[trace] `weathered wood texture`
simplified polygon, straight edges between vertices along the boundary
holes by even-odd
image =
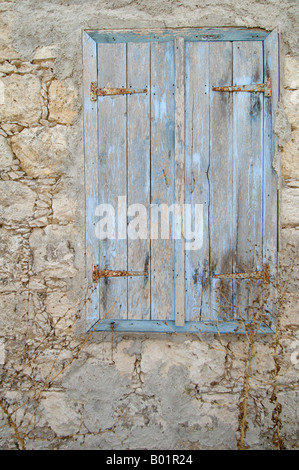
[[[141,95],[129,96],[127,100],[127,133],[128,137],[127,156],[127,165],[128,177],[127,181],[128,201],[128,206],[135,204],[143,204],[148,211],[150,203],[150,150],[151,146],[150,139],[150,90],[146,96]],[[145,271],[149,274],[144,278],[128,278],[128,318],[145,319],[150,319],[150,282],[151,262],[150,239],[133,239],[129,235],[128,240],[128,269]],[[150,43],[127,43],[127,87],[143,87],[150,88]]]
[[[263,145],[263,105],[264,97],[262,93],[235,93],[233,97],[233,214],[234,239],[233,272],[238,272],[254,270],[262,267],[263,262],[262,255],[262,221]],[[246,84],[259,83],[263,81],[263,44],[259,42],[243,42],[235,41],[233,45],[233,84]],[[233,282],[234,317],[247,319],[252,317],[253,312],[252,307],[257,309],[261,299],[260,283],[250,280],[241,280]]]
[[[185,197],[185,40],[181,37],[177,37],[174,42],[175,54],[175,163],[175,178],[174,183],[175,193],[174,197],[175,203],[180,208],[184,207]],[[182,215],[181,210],[175,214],[174,221],[175,225],[174,230],[175,231],[174,238],[174,265],[175,287],[175,297],[174,301],[175,315],[175,322],[176,326],[184,326],[185,320],[185,248],[183,232]]]
[[[96,44],[90,36],[85,33],[83,37],[83,68],[84,72],[83,81],[84,87],[83,91],[84,95],[84,131],[85,163],[85,180],[86,202],[86,277],[92,285],[91,301],[86,304],[86,329],[90,328],[95,324],[99,317],[99,286],[92,284],[92,274],[94,265],[99,263],[99,243],[95,233],[95,212],[98,201],[98,137],[97,114],[97,103],[90,101],[90,83],[97,80],[97,48]]]
[[[129,42],[167,42],[172,41],[177,37],[184,37],[186,41],[192,41],[196,42],[201,41],[228,41],[243,40],[247,41],[262,40],[266,38],[268,34],[265,30],[250,30],[246,28],[175,28],[173,29],[165,29],[161,30],[157,29],[143,30],[130,30],[122,29],[113,31],[109,30],[101,31],[87,31],[95,41],[104,43]]]
[[[170,207],[174,201],[174,179],[175,131],[174,127],[175,115],[175,78],[174,55],[174,42],[157,42],[151,44],[151,203]],[[169,238],[162,239],[159,232],[159,239],[151,239],[151,319],[174,320],[174,258],[173,221],[170,216]],[[165,220],[164,216],[158,217],[151,209],[151,229],[159,228]]]
[[[186,289],[186,321],[199,321],[203,313],[207,317],[210,312],[209,253],[209,191],[210,145],[209,141],[210,129],[210,72],[209,68],[210,56],[210,43],[186,42],[186,125],[185,148],[185,202],[193,207],[197,204],[203,204],[203,247],[199,250],[185,251]]]
[[[228,280],[219,280],[211,278],[214,273],[232,272],[233,228],[232,222],[233,176],[232,172],[233,164],[233,135],[232,131],[233,97],[231,93],[224,93],[212,92],[210,96],[210,149],[209,190],[210,195],[209,212],[209,233],[210,267],[209,277],[211,288],[211,303],[208,310],[204,316],[209,315],[218,320],[232,319],[232,282]],[[210,43],[210,81],[213,86],[232,85],[232,75],[233,65],[232,42]]]
[[[85,138],[87,195],[87,271],[94,262],[101,269],[146,272],[145,276],[100,279],[97,288],[101,307],[94,297],[90,315],[91,325],[99,317],[119,320],[122,331],[127,320],[138,332],[141,324],[148,331],[159,331],[159,321],[173,322],[175,331],[186,331],[187,326],[202,321],[230,321],[252,319],[252,306],[259,296],[258,284],[262,279],[227,277],[220,275],[251,272],[262,269],[264,264],[270,264],[270,272],[274,273],[277,259],[277,205],[276,176],[272,166],[275,144],[273,137],[273,118],[278,98],[278,64],[277,33],[270,34],[264,42],[262,34],[250,39],[245,33],[222,31],[223,40],[216,39],[216,30],[211,33],[215,40],[208,41],[208,33],[185,30],[185,35],[172,34],[142,36],[137,32],[122,32],[114,38],[106,33],[92,33],[98,44],[85,35]],[[195,203],[203,205],[203,245],[197,250],[186,251],[185,239],[178,237],[181,221],[177,214],[167,210],[174,204],[183,205],[192,205],[193,223]],[[113,204],[120,221],[116,229],[116,239],[96,242],[94,235],[94,209],[100,203]],[[90,81],[97,81],[97,87],[146,89],[147,93],[97,97],[97,108],[90,100]],[[267,78],[271,78],[272,96],[268,97],[263,93],[214,91],[214,87],[262,84]],[[138,231],[137,215],[142,211],[141,203],[149,214],[145,236],[132,238]],[[168,236],[161,230],[168,216],[170,224]],[[150,205],[164,205],[165,213],[160,214]],[[133,203],[128,220],[123,216]],[[123,207],[118,207],[118,196],[122,196]],[[145,327],[147,321],[155,323],[155,327]],[[272,313],[272,306],[269,302],[267,309]],[[157,239],[149,239],[154,234],[158,235]],[[103,330],[108,328],[104,319]]]
[[[127,196],[127,139],[126,96],[106,96],[98,98],[98,110],[99,130],[98,134],[99,156],[99,191],[98,200],[99,204],[111,204],[117,212],[118,204],[118,197]],[[126,44],[119,43],[117,44],[98,44],[98,87],[125,87],[126,85]],[[99,281],[100,287],[100,312],[101,318],[107,314],[109,318],[127,318],[127,278],[107,278]],[[123,221],[123,214],[118,214],[115,239],[108,239],[100,241],[100,269],[105,267],[114,270],[127,270],[127,245],[126,220]],[[126,207],[122,210],[126,211]]]

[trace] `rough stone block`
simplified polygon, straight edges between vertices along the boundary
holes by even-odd
[[[4,59],[13,59],[18,57],[18,54],[12,44],[12,34],[13,12],[9,10],[11,9],[6,7],[1,13],[0,36],[0,57]]]
[[[80,410],[76,409],[76,405],[68,400],[67,396],[64,396],[64,394],[57,392],[47,392],[44,397],[42,401],[42,405],[44,410],[44,415],[48,422],[50,426],[55,432],[57,435],[61,436],[68,435],[74,433],[79,432],[81,423]]]
[[[13,153],[10,146],[9,145],[6,138],[0,135],[0,170],[2,170],[9,167],[13,164],[13,157],[14,159]]]
[[[282,226],[299,226],[299,213],[298,209],[299,203],[299,187],[286,187],[288,188],[283,188],[281,196],[281,222]]]
[[[299,296],[296,292],[296,294],[290,294],[285,296],[282,303],[283,303],[281,311],[281,327],[285,329],[285,328],[289,328],[294,327],[298,332],[299,322],[298,308],[299,302]],[[298,344],[298,351],[299,349],[299,342]]]
[[[63,227],[65,226],[51,225],[43,229],[37,228],[33,230],[29,240],[30,245],[33,255],[33,264],[32,269],[35,275],[36,274],[44,275],[45,277],[64,278],[73,277],[77,271],[74,265],[74,251],[73,244],[74,230],[73,226]]]
[[[24,325],[24,316],[26,315],[28,307],[28,293],[22,293],[17,292],[13,293],[3,294],[0,297],[0,330],[2,335],[9,335],[13,332],[14,334],[18,333],[22,333]]]
[[[64,224],[72,223],[74,222],[77,203],[73,200],[68,198],[64,193],[58,193],[54,194],[52,206],[53,212],[53,223]]]
[[[288,179],[299,179],[299,130],[294,130],[291,135],[291,138],[285,146],[281,152],[281,173],[283,178]]]
[[[52,60],[56,58],[57,56],[57,45],[53,45],[49,46],[40,46],[36,48],[34,55],[34,60],[37,61]]]
[[[285,75],[284,86],[287,88],[295,90],[295,89],[299,89],[299,61],[298,57],[293,57],[289,55],[287,55],[285,59]]]
[[[39,78],[38,78],[30,74],[22,75],[14,74],[0,78],[4,88],[4,103],[0,105],[0,121],[5,122],[13,122],[28,125],[38,122],[41,117],[41,86]]]
[[[53,175],[64,171],[69,163],[68,136],[69,130],[66,126],[58,125],[50,128],[42,127],[38,127],[29,129],[25,129],[17,135],[12,137],[12,149],[20,161],[23,170],[30,176],[35,177]]]
[[[2,280],[7,279],[11,281],[21,278],[24,270],[24,266],[28,260],[28,255],[24,241],[22,235],[6,229],[2,227],[0,230],[0,250],[1,254],[0,261],[0,277]]]
[[[282,288],[284,293],[298,293],[299,271],[299,228],[292,228],[294,227],[281,230],[280,243],[280,254],[279,258],[280,262],[280,269],[279,273],[280,279],[279,286],[281,290]]]
[[[67,124],[71,125],[77,113],[74,109],[75,99],[77,95],[74,88],[73,83],[71,80],[68,79],[61,82],[57,80],[52,81],[49,90],[49,120],[63,124]]]
[[[0,223],[11,225],[11,223],[24,223],[28,225],[29,219],[33,217],[35,198],[36,200],[36,193],[29,188],[23,183],[15,181],[0,181],[0,198],[1,202],[0,211]]]
[[[284,93],[283,101],[288,119],[293,129],[297,129],[299,126],[299,90],[290,90],[286,89]]]

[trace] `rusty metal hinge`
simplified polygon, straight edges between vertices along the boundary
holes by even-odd
[[[220,279],[243,279],[247,280],[250,279],[257,280],[261,280],[269,285],[270,281],[270,269],[268,265],[264,265],[264,266],[263,270],[257,271],[253,271],[238,273],[217,274],[213,275],[213,278]]]
[[[104,96],[123,95],[141,93],[147,93],[148,91],[147,89],[123,88],[113,88],[109,87],[97,88],[97,83],[95,82],[91,82],[90,90],[91,96],[90,94],[91,100],[92,101],[96,101],[98,95],[99,96]]]
[[[213,91],[224,92],[250,92],[259,93],[263,92],[266,97],[271,97],[271,79],[269,78],[267,79],[266,79],[265,83],[257,84],[243,85],[229,86],[225,86],[213,87],[212,89]]]
[[[101,278],[116,277],[120,277],[141,276],[146,276],[149,274],[146,272],[131,271],[117,270],[111,270],[105,269],[99,270],[99,266],[94,266],[92,277],[94,283],[97,283]]]

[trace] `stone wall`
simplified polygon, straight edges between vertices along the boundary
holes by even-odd
[[[298,292],[299,192],[299,46],[298,41],[299,9],[297,0],[232,0],[198,1],[95,0],[82,2],[78,0],[0,1],[0,82],[5,95],[0,91],[0,293],[0,443],[2,449],[239,449],[298,449],[299,296]],[[280,29],[281,98],[275,126],[279,147],[275,162],[280,182],[280,290],[277,334],[272,336],[164,335],[84,333],[82,317],[90,292],[85,278],[84,233],[84,166],[82,100],[82,29],[168,27],[219,27],[223,26]]]

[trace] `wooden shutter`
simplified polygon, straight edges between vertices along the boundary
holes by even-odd
[[[276,176],[272,167],[272,159],[274,154],[272,124],[278,94],[277,59],[277,33],[248,38],[240,33],[241,41],[234,33],[209,33],[212,37],[208,41],[201,30],[177,30],[167,32],[142,34],[133,32],[84,34],[85,141],[87,207],[87,278],[92,278],[92,271],[123,272],[122,276],[96,277],[92,301],[87,314],[89,326],[96,325],[97,330],[142,331],[200,331],[223,332],[244,331],[244,323],[252,320],[252,306],[259,298],[259,281],[275,273],[277,246],[276,218],[277,214]],[[108,202],[117,208],[117,196],[126,196],[127,205],[141,203],[150,211],[150,204],[203,204],[203,245],[200,250],[185,251],[184,240],[174,240],[174,221],[171,221],[170,240],[131,240],[126,233],[125,220],[123,239],[97,241],[94,235],[96,205]],[[271,98],[263,91],[233,91],[226,88],[262,85],[271,81]],[[91,81],[100,89],[119,89],[114,94],[90,98]],[[261,331],[270,331],[272,305],[268,302]],[[149,215],[148,232],[157,221]]]

